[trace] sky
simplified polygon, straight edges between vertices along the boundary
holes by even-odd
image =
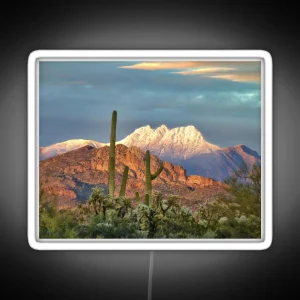
[[[138,128],[147,125],[156,128],[163,124],[170,128],[193,125],[200,131],[208,142],[224,147],[233,146],[243,143],[260,154],[261,140],[261,66],[259,61],[105,61],[41,61],[39,68],[39,99],[40,119],[39,128],[40,146],[46,146],[71,139],[89,139],[105,143],[109,142],[111,117],[112,111],[116,109],[118,113],[117,132],[117,140],[121,140]]]

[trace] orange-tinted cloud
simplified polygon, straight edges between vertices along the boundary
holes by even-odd
[[[254,66],[260,65],[260,61],[159,61],[149,61],[147,62],[141,62],[133,65],[127,66],[121,66],[118,68],[131,69],[152,70],[175,69],[182,69],[206,67],[207,68],[246,68]]]
[[[206,76],[206,77],[223,79],[228,80],[239,82],[259,82],[261,81],[261,77],[260,74],[248,73],[238,73],[234,74],[226,74],[222,75],[222,74]]]
[[[178,69],[191,68],[199,66],[202,63],[198,61],[167,61],[163,62],[143,62],[130,66],[122,66],[118,68],[132,69],[151,70],[173,69]]]
[[[171,73],[182,75],[189,75],[223,79],[226,80],[241,82],[260,82],[261,78],[260,73],[260,61],[163,61],[159,62],[155,61],[149,61],[147,62],[143,62],[137,63],[133,65],[127,66],[120,66],[119,68],[129,69],[150,70],[152,71],[157,70],[181,70]]]
[[[235,70],[235,68],[225,68],[216,67],[212,68],[207,68],[195,69],[183,71],[177,72],[173,72],[173,73],[185,75],[195,75],[210,74],[221,73]]]

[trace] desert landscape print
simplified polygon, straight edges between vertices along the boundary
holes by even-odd
[[[257,239],[261,239],[261,61],[253,61],[85,61],[39,61],[39,238],[44,239]]]

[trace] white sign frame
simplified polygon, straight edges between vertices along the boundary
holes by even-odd
[[[31,248],[38,250],[263,250],[271,247],[273,234],[273,167],[272,163],[273,157],[273,120],[273,100],[272,96],[273,74],[272,58],[269,52],[262,50],[38,50],[29,54],[28,62],[28,161],[28,241]],[[262,239],[170,239],[166,240],[156,239],[120,239],[116,240],[110,239],[101,240],[93,239],[38,239],[38,204],[39,186],[38,181],[39,172],[38,168],[39,162],[39,100],[38,65],[40,60],[65,61],[111,61],[116,60],[123,61],[178,60],[209,60],[213,61],[222,60],[243,61],[258,60],[262,61],[261,86],[261,132],[262,144],[261,148],[262,168]]]

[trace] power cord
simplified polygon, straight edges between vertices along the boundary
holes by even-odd
[[[149,268],[148,286],[148,300],[152,300],[152,289],[153,273],[154,256],[154,251],[150,251]]]

